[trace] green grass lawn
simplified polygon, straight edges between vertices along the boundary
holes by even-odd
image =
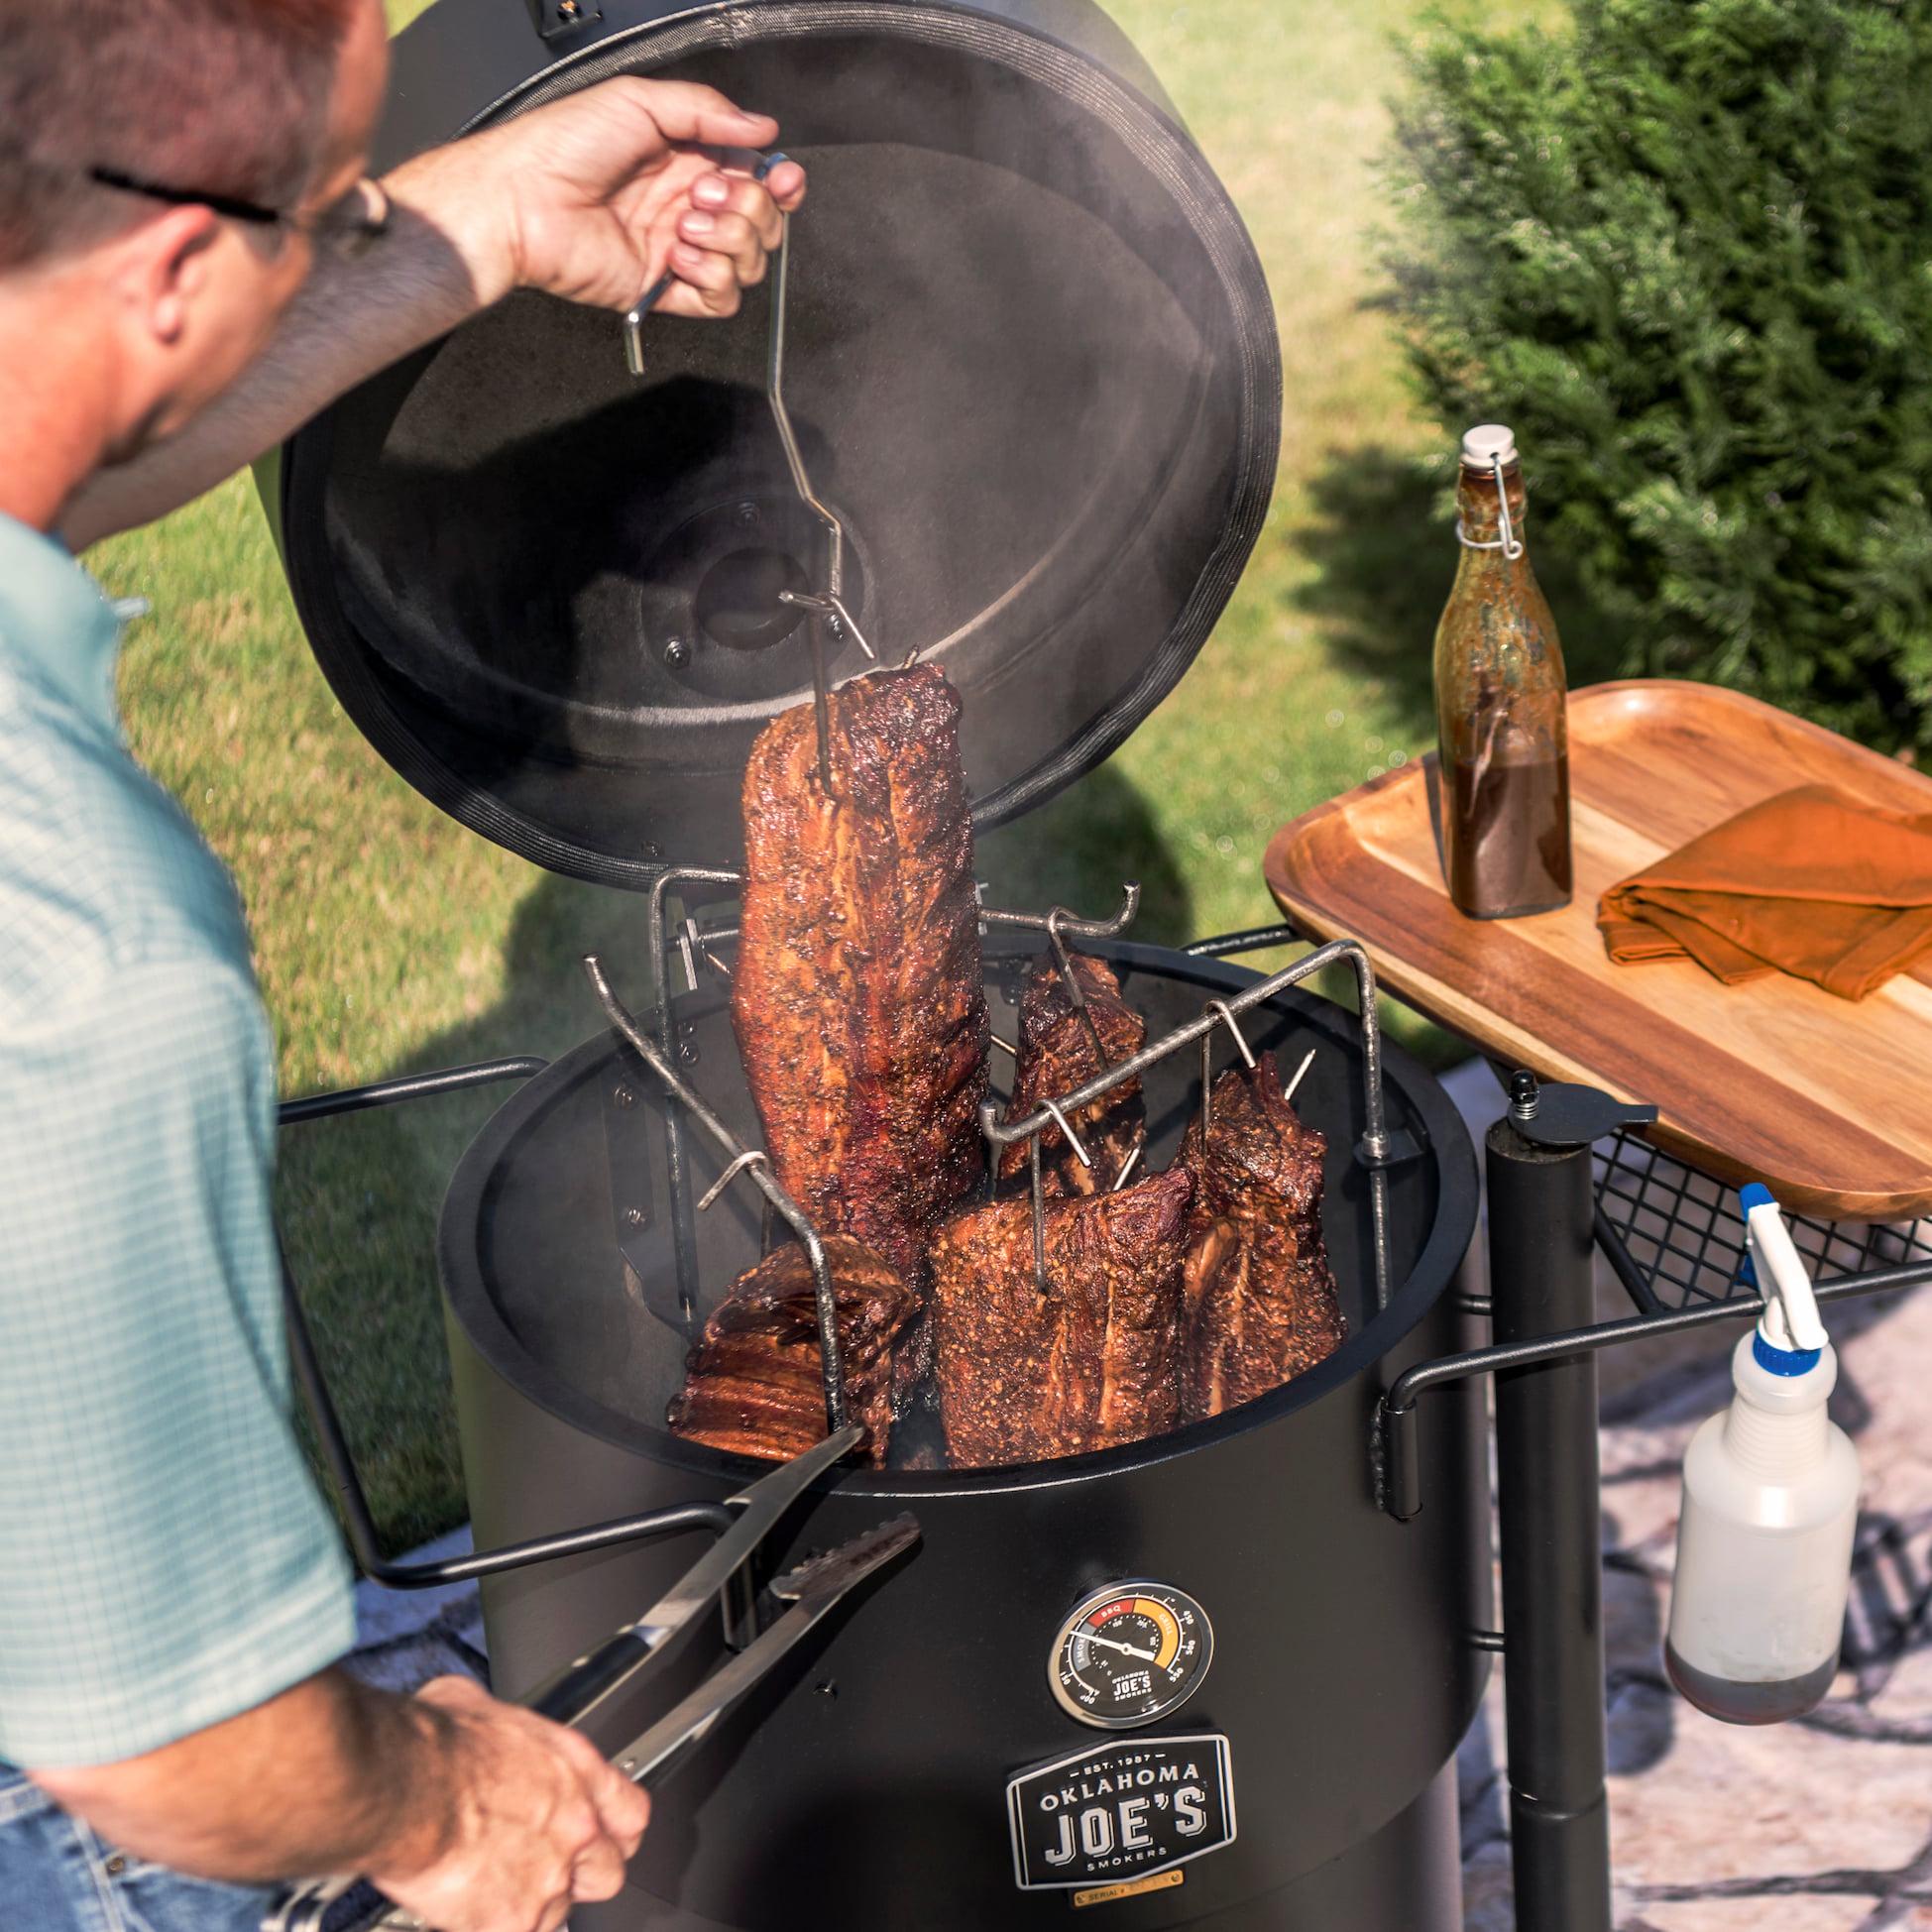
[[[1124,875],[1148,887],[1140,935],[1171,942],[1272,919],[1258,858],[1276,826],[1430,742],[1428,660],[1433,623],[1453,571],[1454,550],[1418,458],[1443,442],[1411,408],[1373,266],[1370,236],[1385,207],[1371,164],[1387,135],[1386,97],[1401,77],[1394,37],[1417,26],[1418,0],[1363,0],[1343,9],[1273,0],[1119,0],[1113,10],[1160,73],[1245,213],[1267,266],[1281,323],[1287,401],[1279,487],[1255,558],[1214,636],[1179,690],[1110,762],[1035,817],[984,842],[980,868],[1002,900],[1109,906]],[[642,954],[640,902],[547,876],[446,820],[390,772],[337,709],[304,647],[250,487],[237,478],[162,524],[104,545],[88,559],[113,592],[149,596],[155,615],[131,628],[121,682],[137,751],[179,794],[239,877],[247,899],[287,1094],[509,1051],[552,1053],[595,1031],[574,962],[589,945],[631,959]],[[451,1164],[494,1100],[477,1097],[293,1129],[284,1135],[279,1196],[288,1247],[386,1533],[398,1545],[443,1529],[463,1515],[431,1256],[435,1209]],[[1559,582],[1549,585],[1581,682],[1591,671],[1591,626]],[[1488,16],[1549,13],[1556,1],[1485,0]]]

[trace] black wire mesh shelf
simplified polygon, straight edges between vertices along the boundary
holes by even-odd
[[[1746,1255],[1744,1222],[1736,1189],[1658,1152],[1636,1133],[1620,1133],[1598,1144],[1594,1151],[1598,1241],[1641,1311],[1656,1312],[1722,1302],[1753,1291],[1739,1282]],[[1785,1217],[1795,1243],[1818,1280],[1837,1280],[1878,1270],[1923,1265],[1932,1272],[1932,1219],[1886,1224],[1822,1221],[1786,1210]]]

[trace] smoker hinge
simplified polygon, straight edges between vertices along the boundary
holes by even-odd
[[[593,0],[527,0],[534,26],[540,38],[547,43],[556,41],[602,20],[603,13]]]

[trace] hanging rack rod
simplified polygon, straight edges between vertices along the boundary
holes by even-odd
[[[1222,999],[1210,1000],[1201,1014],[1064,1094],[1017,1119],[1001,1121],[998,1101],[988,1099],[979,1108],[981,1130],[990,1147],[995,1168],[1003,1148],[1020,1141],[1032,1142],[1031,1165],[1037,1178],[1039,1136],[1061,1117],[1073,1115],[1175,1053],[1294,985],[1336,964],[1347,962],[1355,971],[1361,1010],[1365,1130],[1355,1151],[1369,1175],[1377,1309],[1387,1306],[1389,1292],[1387,1170],[1413,1152],[1405,1136],[1393,1137],[1387,1129],[1381,1071],[1381,1046],[1373,965],[1360,942],[1344,938],[1327,943],[1281,970]],[[1033,1189],[1036,1223],[1036,1260],[1043,1255],[1041,1185],[1036,1177]]]
[[[612,1025],[727,1155],[734,1175],[748,1174],[768,1202],[788,1222],[806,1254],[813,1278],[829,1422],[834,1431],[845,1428],[848,1420],[834,1284],[822,1240],[810,1219],[770,1173],[768,1161],[752,1157],[696,1090],[677,1073],[671,1056],[637,1022],[613,991],[597,955],[586,955],[582,969]]]

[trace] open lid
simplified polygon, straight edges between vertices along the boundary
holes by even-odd
[[[1259,531],[1273,482],[1281,376],[1272,307],[1252,246],[1224,190],[1097,9],[1030,0],[975,11],[896,0],[754,0],[652,20],[611,3],[562,59],[511,0],[443,0],[398,43],[388,160],[625,70],[697,78],[775,116],[811,186],[792,233],[784,393],[814,486],[848,530],[845,599],[881,659],[936,658],[964,694],[964,758],[982,827],[1038,803],[1112,750],[1176,683],[1223,608]],[[643,885],[664,862],[732,863],[740,852],[739,787],[750,740],[768,718],[810,696],[806,629],[775,592],[824,585],[824,533],[798,501],[763,392],[769,282],[728,322],[646,319],[644,377],[627,374],[617,317],[522,292],[352,392],[289,441],[280,471],[281,537],[296,605],[323,670],[356,723],[407,781],[468,826],[550,868],[606,883]],[[830,664],[835,680],[865,666],[849,638]]]

